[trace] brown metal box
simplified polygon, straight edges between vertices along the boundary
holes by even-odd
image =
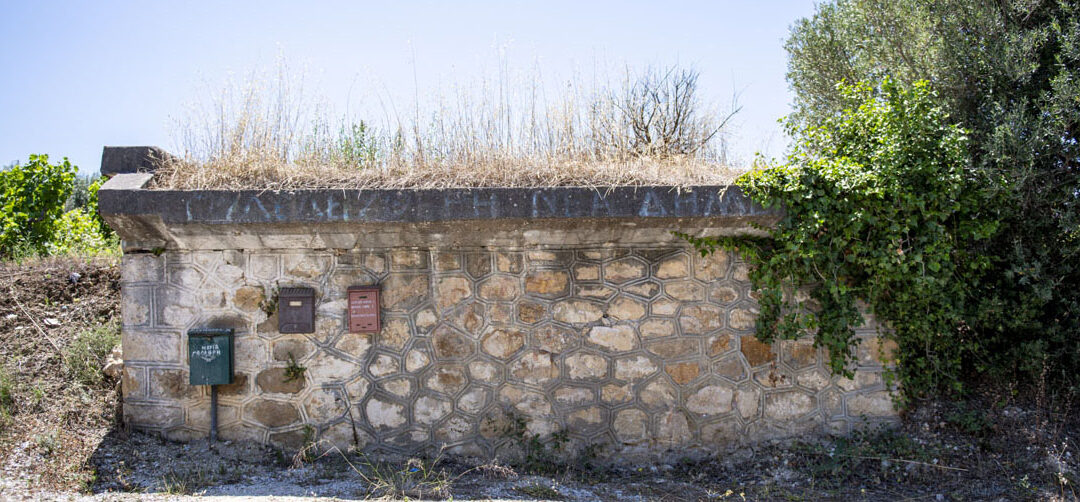
[[[375,286],[354,286],[348,288],[348,323],[349,331],[353,333],[374,333],[380,331],[379,294],[379,288]]]
[[[314,333],[315,303],[314,290],[310,288],[282,288],[279,293],[278,312],[278,332],[283,333]]]

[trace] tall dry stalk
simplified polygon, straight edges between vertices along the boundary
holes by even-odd
[[[382,124],[346,118],[333,122],[324,106],[304,107],[302,88],[292,84],[283,69],[274,80],[226,90],[211,113],[194,114],[180,125],[183,156],[166,164],[156,178],[156,187],[179,189],[232,188],[278,189],[315,187],[400,188],[404,187],[692,184],[728,183],[736,172],[725,164],[724,128],[735,111],[720,113],[706,107],[697,96],[697,72],[671,68],[634,75],[628,71],[622,86],[584,86],[572,79],[549,100],[538,75],[522,83],[513,82],[504,69],[496,81],[484,80],[477,86],[459,89],[451,99],[438,95],[426,109],[417,103],[407,119],[386,120]]]

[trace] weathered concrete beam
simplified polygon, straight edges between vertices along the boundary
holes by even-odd
[[[125,241],[125,248],[246,249],[255,247],[304,248],[350,248],[356,246],[488,246],[599,245],[612,242],[645,244],[671,242],[669,230],[707,234],[760,234],[755,225],[771,225],[780,214],[753,203],[735,186],[671,187],[663,186],[414,189],[410,190],[348,189],[315,189],[282,191],[250,190],[147,190],[150,173],[116,175],[98,192],[101,213]],[[275,235],[275,242],[264,242],[263,235]],[[281,235],[296,235],[295,239],[282,240]]]

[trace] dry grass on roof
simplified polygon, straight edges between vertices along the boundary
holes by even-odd
[[[511,160],[464,165],[444,164],[407,165],[364,168],[327,164],[294,164],[267,162],[222,162],[200,163],[177,160],[166,163],[155,175],[153,187],[160,189],[255,189],[278,190],[326,188],[371,189],[424,189],[478,187],[623,186],[671,185],[676,186],[721,185],[731,183],[741,170],[693,159],[636,159],[627,162],[564,163],[537,163]]]
[[[240,92],[228,92],[214,106],[180,124],[182,151],[177,158],[164,161],[151,187],[161,189],[203,189],[406,188],[664,185],[682,186],[728,184],[741,172],[727,163],[726,125],[736,110],[720,113],[697,99],[697,72],[673,68],[627,76],[622,86],[582,90],[587,87],[575,84],[552,100],[545,99],[534,83],[472,86],[452,100],[440,99],[428,110],[378,126],[352,119],[330,121],[290,98],[293,93],[282,79],[273,90],[255,86]]]

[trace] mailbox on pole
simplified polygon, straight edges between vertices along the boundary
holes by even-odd
[[[234,379],[234,359],[233,340],[234,330],[230,328],[211,328],[207,329],[192,329],[188,331],[189,384],[194,385],[211,385],[211,408],[210,441],[215,441],[217,434],[217,386],[231,384]]]

